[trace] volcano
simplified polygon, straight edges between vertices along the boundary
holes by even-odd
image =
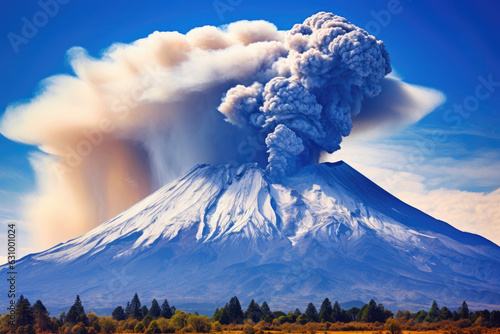
[[[390,308],[406,308],[412,310],[429,306],[433,300],[452,308],[466,300],[471,307],[500,308],[500,247],[480,236],[460,231],[400,201],[345,163],[341,161],[308,166],[274,184],[257,164],[199,165],[130,208],[80,237],[58,245],[43,252],[26,256],[17,263],[18,290],[31,300],[41,299],[50,310],[66,310],[78,293],[88,309],[107,313],[118,305],[124,305],[136,291],[143,301],[166,298],[177,306],[209,313],[235,295],[245,304],[252,299],[261,302],[265,299],[272,308],[288,309],[305,306],[310,300],[318,304],[326,297],[343,302],[358,300],[366,302],[372,298]],[[5,264],[0,270],[5,276],[8,269]]]

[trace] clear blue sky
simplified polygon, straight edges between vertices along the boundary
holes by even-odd
[[[500,145],[500,87],[473,112],[458,125],[443,118],[445,111],[456,103],[461,104],[467,96],[474,95],[479,76],[486,78],[491,75],[494,81],[500,81],[499,57],[500,53],[498,13],[500,13],[500,3],[495,1],[418,1],[400,0],[399,12],[391,15],[390,22],[377,23],[374,13],[386,10],[391,1],[326,0],[288,1],[235,0],[207,1],[124,0],[117,2],[71,0],[60,6],[58,13],[25,44],[21,44],[16,54],[8,38],[9,33],[21,34],[24,16],[30,21],[41,8],[37,1],[20,1],[6,0],[0,6],[0,92],[0,114],[11,103],[32,97],[40,80],[57,73],[70,73],[70,68],[66,61],[66,51],[73,46],[81,46],[94,56],[99,56],[100,52],[114,42],[127,43],[146,36],[156,30],[186,32],[195,27],[205,25],[218,26],[242,19],[263,19],[274,23],[279,29],[286,30],[318,11],[329,11],[345,17],[355,24],[368,30],[384,41],[391,56],[394,69],[407,82],[438,89],[447,96],[447,103],[413,126],[410,134],[394,136],[393,141],[402,141],[413,135],[425,135],[427,130],[438,128],[448,132],[448,141],[433,152],[434,156],[450,156],[458,160],[468,159],[476,151],[494,152]],[[0,135],[0,218],[18,219],[22,214],[21,197],[34,189],[34,175],[27,158],[29,152],[36,148],[12,142]],[[471,191],[491,191],[498,188],[500,184],[493,181],[480,183],[458,183],[450,187]],[[232,9],[221,13],[216,10],[216,5],[226,4]],[[490,154],[493,163],[498,162],[495,154]]]

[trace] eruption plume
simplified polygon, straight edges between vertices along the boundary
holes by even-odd
[[[304,23],[295,25],[285,36],[285,44],[289,51],[286,58],[281,59],[281,66],[286,69],[287,76],[274,77],[265,83],[257,82],[248,87],[239,85],[229,90],[219,110],[226,115],[229,121],[240,126],[251,126],[267,133],[266,143],[269,155],[267,169],[271,176],[278,178],[305,164],[316,163],[320,153],[324,151],[331,153],[339,149],[342,138],[350,134],[352,127],[351,116],[359,114],[363,97],[374,97],[381,92],[381,79],[391,72],[390,59],[383,43],[341,17],[323,12],[306,19]]]
[[[37,190],[26,202],[26,220],[39,232],[38,247],[43,248],[79,235],[120,212],[198,163],[257,162],[267,166],[270,175],[278,179],[304,165],[317,162],[320,153],[338,150],[342,137],[349,135],[353,124],[350,117],[360,113],[363,133],[396,125],[408,125],[432,110],[442,99],[422,108],[421,100],[429,101],[428,96],[437,94],[404,83],[399,80],[383,78],[391,69],[388,55],[382,42],[340,17],[322,12],[293,27],[290,31],[279,31],[273,24],[263,21],[240,21],[221,28],[206,26],[194,29],[185,34],[174,32],[156,32],[130,44],[115,44],[105,51],[101,58],[95,59],[76,46],[67,53],[75,75],[56,75],[42,82],[39,94],[30,101],[9,105],[1,121],[0,131],[7,138],[39,147],[30,157],[37,178]],[[361,110],[363,98],[367,102],[381,91],[381,84],[384,88],[380,95],[385,97]],[[390,108],[393,100],[398,102],[396,108]]]

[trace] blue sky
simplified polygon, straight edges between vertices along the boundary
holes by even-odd
[[[497,115],[500,105],[500,85],[466,117],[450,121],[448,109],[474,95],[480,76],[486,79],[490,76],[494,82],[500,82],[498,33],[500,29],[497,16],[500,11],[500,3],[489,1],[399,1],[398,11],[383,22],[376,16],[393,5],[394,1],[251,1],[247,0],[193,1],[157,1],[153,0],[112,2],[70,0],[59,8],[57,13],[25,44],[20,44],[16,53],[8,37],[9,33],[21,34],[24,16],[30,21],[41,8],[37,1],[19,2],[8,0],[0,5],[1,52],[0,57],[0,110],[2,114],[8,105],[32,97],[42,79],[58,73],[72,73],[66,59],[66,51],[73,46],[82,46],[93,56],[98,57],[103,49],[115,42],[128,43],[148,35],[156,30],[186,32],[195,27],[206,25],[220,26],[238,20],[264,19],[273,23],[280,29],[286,30],[318,11],[329,11],[342,16],[384,41],[392,59],[392,64],[398,76],[407,82],[436,89],[446,94],[446,103],[408,129],[364,146],[370,153],[379,157],[366,158],[367,152],[352,150],[353,165],[382,184],[381,170],[395,170],[387,164],[393,154],[412,151],[415,140],[425,141],[436,129],[447,138],[427,152],[425,161],[412,170],[413,178],[425,187],[424,195],[439,189],[487,195],[500,187],[500,177],[493,169],[500,163],[500,119]],[[22,199],[35,189],[35,178],[27,156],[37,148],[13,142],[0,135],[0,219],[22,220],[23,215]],[[390,189],[397,194],[403,194],[409,190],[401,188]],[[423,197],[413,203],[426,203]],[[482,173],[473,173],[476,168],[482,168]]]

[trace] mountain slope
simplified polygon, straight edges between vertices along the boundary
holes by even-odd
[[[273,184],[256,164],[234,165],[200,165],[119,215],[82,236],[40,253],[27,256],[18,262],[20,290],[29,297],[40,299],[54,309],[66,308],[79,293],[89,308],[108,309],[124,302],[136,291],[145,300],[167,297],[177,305],[196,303],[200,307],[221,303],[236,295],[245,303],[251,299],[266,300],[274,307],[288,307],[305,304],[310,301],[319,302],[326,297],[340,301],[377,299],[385,304],[413,309],[429,305],[433,301],[454,307],[466,299],[471,306],[500,306],[500,247],[479,236],[462,232],[407,205],[385,191],[343,162],[308,166],[279,184]]]

